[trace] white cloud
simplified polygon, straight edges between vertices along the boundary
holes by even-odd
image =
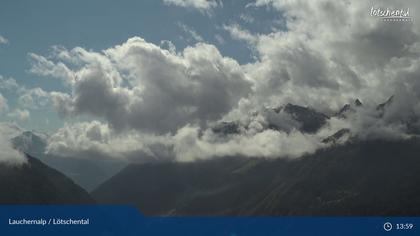
[[[21,91],[19,92],[18,105],[23,108],[30,109],[36,109],[47,108],[51,103],[51,99],[52,95],[48,92],[47,92],[40,88],[39,87],[28,89],[24,87],[21,87]]]
[[[0,90],[3,90],[13,94],[17,99],[17,106],[16,111],[24,111],[28,109],[34,110],[35,109],[47,108],[51,103],[51,99],[52,95],[48,92],[39,87],[32,88],[28,88],[22,85],[19,85],[14,78],[6,78],[0,75]],[[10,116],[16,117],[17,113],[23,114],[27,112],[16,112]]]
[[[100,159],[115,158],[124,161],[141,161],[147,158],[160,159],[169,158],[170,141],[167,136],[141,135],[137,132],[133,132],[119,133],[112,130],[109,126],[98,121],[84,122],[72,124],[67,123],[55,133],[48,138],[48,144],[46,150],[47,153],[60,157],[88,157],[94,159]]]
[[[18,109],[20,108],[16,109],[15,109],[7,114],[9,118],[17,119],[19,121],[26,121],[30,119],[30,112],[28,110],[24,109]]]
[[[323,145],[315,135],[307,135],[294,130],[289,133],[267,130],[261,132],[235,135],[228,139],[221,138],[210,130],[203,131],[200,127],[187,125],[179,129],[175,135],[158,135],[144,134],[137,132],[128,132],[120,133],[116,132],[106,125],[97,121],[72,124],[67,124],[48,139],[47,153],[63,157],[71,156],[95,158],[116,158],[122,160],[143,161],[149,158],[164,160],[191,161],[210,158],[228,156],[260,157],[267,158],[281,157],[286,158],[295,158],[307,153],[312,153]]]
[[[411,23],[388,24],[369,15],[370,3],[365,1],[348,2],[326,1],[273,1],[256,1],[257,6],[268,4],[276,9],[285,17],[287,24],[287,31],[277,31],[263,35],[259,35],[254,46],[260,60],[244,67],[248,71],[248,75],[255,80],[258,103],[276,104],[283,104],[289,102],[311,106],[326,111],[336,110],[353,98],[361,98],[369,103],[379,103],[394,93],[395,87],[393,83],[402,79],[391,75],[388,71],[399,70],[413,63],[410,58],[414,56],[407,51],[419,40],[418,27]],[[410,1],[399,7],[410,7],[413,11],[420,5],[414,1]],[[405,63],[393,68],[389,68],[398,57],[400,61],[410,59]],[[381,1],[380,5],[388,4]]]
[[[2,113],[6,111],[7,109],[8,111],[8,103],[6,97],[5,99],[1,93],[0,94],[0,113]]]
[[[415,23],[386,23],[369,15],[370,3],[363,1],[350,2],[330,1],[283,1],[270,0],[256,2],[255,6],[269,5],[285,18],[287,30],[281,31],[275,30],[267,34],[254,34],[237,24],[223,25],[233,38],[247,42],[256,54],[256,61],[243,65],[231,58],[224,57],[213,44],[199,43],[179,51],[166,41],[167,50],[138,37],[130,38],[125,43],[97,52],[78,47],[71,50],[57,47],[51,57],[47,58],[33,54],[33,72],[37,74],[63,78],[71,92],[49,92],[60,114],[65,117],[92,115],[102,122],[68,124],[52,136],[49,145],[49,152],[69,154],[97,153],[94,155],[126,158],[137,155],[163,156],[183,161],[230,155],[267,157],[297,157],[324,147],[320,140],[343,128],[350,129],[353,134],[363,139],[380,138],[406,138],[410,128],[403,122],[420,116],[420,70],[419,29]],[[313,107],[330,115],[355,98],[361,98],[365,104],[346,120],[332,118],[325,127],[315,134],[305,134],[298,131],[300,123],[283,113],[275,113],[268,109],[291,103]],[[240,132],[222,137],[207,127],[221,120],[238,121]],[[376,105],[394,94],[396,100],[381,114],[376,109]],[[414,13],[420,4],[411,0],[407,5]],[[265,129],[268,123],[279,126],[281,131]],[[185,1],[169,1],[173,4],[187,6]]]
[[[13,124],[7,123],[0,123],[0,163],[3,163],[11,165],[19,165],[27,162],[26,156],[13,148],[11,142],[10,143],[10,138],[14,137],[21,132],[21,129],[17,126]]]
[[[256,35],[251,34],[248,30],[241,28],[241,26],[237,24],[232,24],[230,25],[223,25],[223,29],[229,32],[230,35],[233,39],[240,40],[244,41],[250,44],[255,44],[258,38]]]
[[[182,23],[178,22],[177,25],[190,37],[196,42],[204,42],[204,40],[202,36],[198,34],[195,30],[188,26]]]
[[[9,40],[4,37],[0,35],[0,44],[8,44],[9,42]]]
[[[163,0],[164,3],[168,5],[173,5],[181,7],[189,8],[193,8],[202,11],[202,12],[207,11],[220,5],[217,1],[213,0]]]
[[[18,135],[22,132],[23,132],[22,128],[18,126],[18,125],[14,123],[4,122],[0,122],[0,132],[5,139],[10,139],[17,136]]]
[[[15,79],[11,78],[6,78],[0,75],[0,89],[3,90],[9,90],[7,91],[17,90],[19,86],[18,85]]]
[[[212,45],[200,43],[192,47],[188,47],[178,54],[162,49],[137,37],[130,39],[125,43],[103,51],[103,53],[89,52],[81,48],[77,48],[67,52],[82,66],[78,70],[72,72],[77,78],[72,86],[72,94],[56,93],[51,93],[56,105],[59,105],[61,113],[69,115],[88,114],[104,118],[114,129],[135,129],[159,133],[174,132],[179,128],[191,122],[197,122],[201,125],[205,125],[209,121],[215,121],[235,106],[242,97],[246,97],[251,91],[250,84],[236,61],[230,58],[223,57],[217,49]],[[51,64],[49,62],[44,69],[39,63],[35,63],[38,73],[46,73],[56,69],[50,65],[59,66],[61,62]]]
[[[28,54],[31,64],[30,72],[37,75],[45,76],[49,76],[62,79],[64,81],[68,84],[72,84],[74,82],[75,78],[70,69],[64,64],[60,62],[56,63],[53,62],[49,60],[45,57],[32,53]]]
[[[217,140],[209,130],[200,136],[201,130],[197,127],[187,126],[180,129],[174,137],[174,151],[178,161],[191,161],[199,159],[205,159],[214,157],[235,156],[273,158],[283,157],[284,158],[292,158],[299,157],[307,153],[312,153],[318,149],[322,145],[316,136],[302,134],[296,130],[288,134],[284,132],[280,132],[272,130],[266,130],[255,134],[243,135],[235,135],[231,138],[227,140]]]
[[[0,90],[7,92],[12,99],[17,101],[13,103],[16,103],[11,107],[9,107],[7,99],[0,94],[0,113],[4,113],[4,116],[12,119],[18,122],[22,122],[30,120],[30,110],[47,109],[51,106],[52,102],[52,95],[49,93],[38,87],[29,89],[24,86],[18,84],[15,79],[11,78],[6,78],[0,75]]]

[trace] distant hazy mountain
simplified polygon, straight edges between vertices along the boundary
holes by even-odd
[[[188,163],[160,163],[133,165],[127,167],[93,191],[92,196],[101,203],[118,203],[133,204],[139,208],[142,213],[149,215],[359,215],[363,216],[370,215],[386,216],[401,215],[420,215],[420,139],[412,139],[404,141],[375,141],[351,142],[343,146],[336,146],[299,159],[291,160],[278,159],[274,160],[252,159],[229,157],[218,159]]]
[[[94,160],[93,158],[85,157],[60,157],[44,153],[47,143],[47,135],[31,131],[22,131],[10,140],[15,147],[23,152],[36,157],[44,163],[51,167],[56,169],[69,177],[85,189],[89,191],[95,188],[101,183],[119,171],[126,164],[120,162],[109,160]]]
[[[35,158],[28,156],[28,162],[29,163],[17,166],[13,166],[6,164],[0,164],[0,204],[85,204],[94,203],[93,200],[86,191],[77,185],[71,180],[59,172],[47,166]]]
[[[46,144],[47,135],[41,133],[37,133],[33,131],[22,131],[22,132],[14,136],[11,140],[12,144],[17,148],[22,151],[28,153],[33,156],[39,157],[43,157],[44,155]]]

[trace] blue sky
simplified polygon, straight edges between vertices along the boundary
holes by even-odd
[[[41,77],[28,72],[30,67],[28,53],[34,53],[47,56],[52,46],[57,45],[70,49],[78,46],[96,51],[100,51],[126,41],[130,37],[139,36],[150,42],[159,45],[162,40],[169,40],[176,46],[177,50],[181,50],[187,46],[197,43],[197,38],[188,31],[193,31],[206,42],[217,46],[223,55],[234,58],[241,63],[246,63],[254,60],[254,55],[246,43],[232,40],[227,31],[223,29],[224,25],[237,24],[255,34],[271,32],[272,27],[281,27],[281,19],[278,12],[267,8],[246,7],[251,1],[225,1],[223,5],[205,12],[194,9],[165,4],[161,1],[152,0],[140,1],[112,1],[108,0],[100,1],[58,1],[54,0],[34,1],[12,1],[7,0],[2,2],[0,10],[0,35],[7,39],[8,43],[0,46],[0,76],[13,78],[20,84],[29,88],[40,87],[47,91],[62,89],[62,84],[58,79]],[[62,122],[52,109],[32,111],[30,120],[21,123],[25,128],[38,129],[49,131],[60,126]],[[11,107],[15,102],[14,94],[3,93]],[[3,116],[3,121],[11,119]]]

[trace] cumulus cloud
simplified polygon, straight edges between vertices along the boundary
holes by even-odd
[[[66,82],[67,83],[71,84],[74,80],[74,76],[69,68],[64,64],[60,62],[56,63],[53,62],[45,57],[32,53],[28,54],[31,65],[30,72],[37,75],[45,76],[49,76],[59,78]]]
[[[17,90],[19,87],[16,81],[12,78],[6,78],[0,75],[0,89],[3,90],[9,90],[7,91]]]
[[[375,110],[374,106],[395,94],[395,101],[388,109],[383,119],[367,113],[354,120],[354,130],[362,136],[369,137],[368,130],[371,134],[379,132],[379,127],[390,130],[377,136],[385,135],[393,132],[404,133],[401,125],[391,121],[389,117],[399,116],[394,121],[404,119],[415,114],[419,101],[417,93],[411,87],[417,86],[418,82],[414,78],[419,77],[418,64],[419,51],[415,49],[419,38],[419,29],[414,22],[396,23],[384,22],[380,19],[370,16],[369,11],[372,6],[379,7],[410,8],[411,12],[420,8],[418,2],[412,1],[397,4],[390,1],[373,2],[359,1],[353,2],[321,1],[297,1],[257,0],[255,6],[269,6],[279,11],[286,19],[287,31],[281,31],[259,36],[255,46],[260,58],[257,62],[245,66],[247,74],[256,81],[256,104],[265,103],[269,105],[287,103],[304,104],[326,112],[336,111],[344,104],[355,98],[361,98]]]
[[[51,104],[52,94],[38,87],[29,89],[22,87],[20,89],[18,101],[18,105],[22,108],[31,109],[39,109],[48,107]]]
[[[350,130],[352,136],[364,139],[386,138],[399,139],[420,133],[420,85],[419,81],[420,71],[420,29],[415,22],[385,22],[369,14],[372,3],[364,1],[303,1],[257,0],[254,5],[271,7],[282,15],[286,23],[286,31],[275,30],[266,34],[255,34],[238,24],[227,24],[222,27],[235,39],[247,42],[255,54],[255,61],[241,66],[236,60],[223,56],[215,46],[202,42],[178,52],[172,44],[158,46],[139,37],[131,38],[119,45],[97,52],[79,47],[70,50],[55,46],[53,55],[45,57],[31,53],[33,73],[63,79],[71,92],[54,92],[48,93],[62,117],[75,117],[88,114],[102,121],[68,124],[51,137],[48,150],[54,153],[77,154],[86,153],[98,153],[103,156],[129,157],[140,156],[162,157],[184,161],[221,156],[297,157],[327,146],[322,140],[340,130]],[[309,134],[300,131],[302,124],[292,115],[277,109],[289,103],[310,107],[332,116],[319,131]],[[355,98],[363,99],[363,106],[357,107],[345,119],[333,116],[346,103],[353,103]],[[235,123],[235,132],[224,135],[213,132],[211,126],[222,121]],[[389,1],[381,1],[372,5],[387,7],[410,7],[412,13],[420,9],[417,1],[407,1],[401,6]],[[196,4],[208,4],[213,1],[174,1],[164,2],[187,7]],[[392,95],[394,99],[382,109],[377,106]],[[209,9],[216,6],[205,5],[202,9]]]
[[[188,47],[178,54],[161,48],[137,37],[130,39],[125,43],[106,50],[102,53],[89,52],[81,48],[76,48],[65,53],[73,55],[73,60],[78,60],[79,68],[72,72],[76,78],[71,88],[73,93],[52,93],[54,103],[59,106],[62,114],[71,115],[88,114],[105,118],[113,128],[118,130],[129,129],[134,129],[159,133],[173,132],[190,122],[194,122],[204,125],[209,121],[220,119],[222,115],[232,109],[242,97],[246,97],[251,91],[251,84],[247,79],[238,63],[231,58],[223,57],[214,45],[199,43],[192,47]],[[38,72],[49,71],[51,63],[47,63],[46,68],[40,67],[40,63],[35,63]],[[56,67],[61,64],[55,63]]]
[[[52,97],[51,92],[48,92],[39,87],[29,88],[23,85],[19,85],[14,78],[6,78],[0,75],[0,90],[5,91],[12,94],[17,98],[17,102],[15,111],[11,112],[14,114],[8,114],[12,117],[22,117],[26,117],[27,111],[29,109],[33,110],[38,109],[43,109],[49,107],[52,103]]]
[[[301,103],[319,107],[323,103],[331,107],[336,107],[331,98],[341,104],[351,97],[359,96],[369,101],[379,101],[384,99],[394,92],[389,85],[393,81],[399,78],[389,76],[386,67],[392,64],[392,60],[403,57],[412,57],[408,51],[409,47],[418,41],[419,35],[414,23],[390,24],[384,22],[377,18],[370,16],[369,11],[372,5],[376,6],[391,7],[396,5],[389,2],[382,2],[374,4],[366,1],[347,2],[325,1],[313,1],[309,3],[302,1],[257,1],[257,5],[269,4],[281,12],[287,20],[287,31],[261,35],[256,47],[260,55],[260,63],[252,64],[249,69],[255,72],[255,76],[259,81],[263,81],[260,88],[266,96],[272,96],[270,90],[280,90],[285,92],[282,99],[295,100],[299,97]],[[418,3],[412,1],[398,7],[418,8]],[[298,92],[302,96],[294,96],[288,91]],[[370,92],[375,89],[375,93]]]
[[[26,86],[20,85],[17,82],[14,78],[7,78],[0,75],[0,91],[5,93],[14,100],[13,105],[8,106],[8,100],[0,92],[0,114],[9,119],[13,120],[17,122],[24,122],[30,120],[31,114],[31,110],[49,109],[53,103],[52,96],[50,92],[45,91],[41,88],[37,87],[33,88],[27,88]]]

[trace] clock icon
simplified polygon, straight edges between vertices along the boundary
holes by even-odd
[[[389,231],[392,230],[392,224],[389,222],[385,222],[387,223],[384,223],[383,227],[385,231]]]

